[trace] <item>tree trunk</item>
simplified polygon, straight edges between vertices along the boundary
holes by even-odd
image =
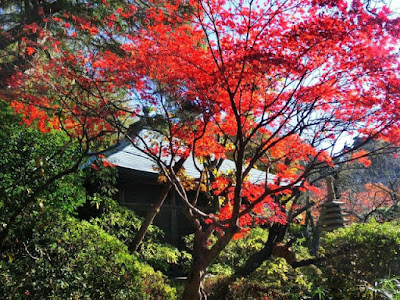
[[[198,224],[193,243],[193,262],[185,284],[185,286],[182,298],[184,300],[201,300],[203,297],[203,281],[205,273],[210,261],[210,252],[204,244],[207,234],[202,231],[202,227]]]
[[[203,299],[203,281],[205,273],[207,266],[200,260],[193,262],[190,272],[185,283],[185,286],[182,298],[182,300],[199,300]]]
[[[148,227],[152,224],[154,219],[159,212],[161,207],[168,195],[168,194],[172,187],[172,183],[170,182],[163,188],[157,202],[153,204],[150,210],[147,215],[134,239],[128,248],[131,253],[136,252],[138,248],[143,240],[146,233],[147,233]],[[173,172],[177,172],[182,168],[184,161],[185,163],[186,158],[180,158],[173,168]],[[139,125],[133,129],[131,128],[128,130],[136,131],[134,134],[138,134],[143,128],[143,125]],[[130,134],[133,134],[131,131]]]
[[[203,281],[208,267],[213,261],[225,248],[231,240],[233,236],[237,231],[239,227],[231,227],[230,230],[226,230],[224,235],[209,249],[208,240],[214,230],[210,227],[204,232],[199,222],[195,234],[193,246],[193,262],[188,276],[186,281],[182,300],[194,300],[207,299],[207,295],[204,293],[203,286]]]
[[[241,268],[236,271],[234,277],[245,277],[249,275],[259,267],[261,266],[264,261],[272,257],[273,253],[274,247],[277,243],[282,242],[286,232],[286,226],[278,224],[274,224],[269,230],[269,234],[268,239],[263,248],[258,252],[252,255]]]
[[[131,253],[136,252],[143,240],[146,233],[147,233],[148,227],[152,224],[154,219],[160,210],[160,209],[164,202],[167,197],[172,185],[170,184],[169,184],[163,188],[160,195],[158,200],[152,206],[150,210],[147,214],[145,219],[131,244],[129,246],[129,250]]]

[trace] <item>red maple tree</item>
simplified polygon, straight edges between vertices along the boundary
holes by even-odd
[[[369,183],[364,186],[364,190],[359,192],[355,193],[350,189],[342,193],[342,198],[345,202],[346,210],[349,215],[348,219],[351,222],[366,222],[370,217],[374,217],[378,218],[378,222],[380,216],[377,212],[381,209],[393,207],[397,204],[397,200],[398,190],[393,191],[388,187],[381,183]]]
[[[43,39],[35,45],[29,44],[25,50],[28,56],[36,55],[37,59],[30,70],[15,75],[9,83],[12,89],[12,107],[24,114],[26,123],[35,122],[43,131],[60,128],[82,140],[91,141],[122,132],[141,150],[155,161],[168,182],[177,190],[195,229],[193,261],[182,299],[201,299],[201,283],[207,268],[233,238],[260,224],[270,224],[270,234],[267,244],[257,259],[261,261],[271,256],[275,245],[282,241],[286,226],[307,208],[296,201],[298,193],[313,186],[306,180],[314,171],[332,164],[334,144],[341,135],[362,136],[366,139],[379,138],[396,143],[399,137],[399,62],[397,56],[400,20],[391,17],[387,7],[369,12],[360,1],[308,1],[301,0],[273,1],[256,1],[194,0],[186,2],[152,0],[144,10],[132,5],[119,8],[105,18],[102,27],[95,27],[90,20],[67,15],[51,19],[65,28],[64,34],[70,38],[68,43],[60,43],[57,35],[47,35],[43,29]],[[86,45],[77,50],[70,45],[84,34],[107,43],[112,41],[121,44],[117,52]],[[190,178],[175,168],[176,161],[194,156],[200,177]],[[149,119],[147,126],[153,130],[146,136],[129,132],[125,119],[133,118]],[[196,204],[201,190],[207,192],[214,209],[213,214],[202,210]],[[258,264],[251,258],[240,274],[246,274]],[[222,170],[221,165],[228,158],[234,162],[231,170]],[[254,180],[254,168],[262,168],[263,175]],[[50,58],[37,54],[50,49],[52,54]],[[217,236],[217,241],[210,246],[211,235]],[[114,96],[124,90],[121,100]],[[26,30],[39,30],[33,25]]]

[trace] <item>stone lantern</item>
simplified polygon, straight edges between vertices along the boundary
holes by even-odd
[[[345,215],[342,210],[341,206],[345,202],[338,201],[335,194],[334,187],[334,181],[333,177],[329,176],[326,179],[328,195],[328,199],[321,207],[320,217],[318,226],[322,232],[329,232],[341,227],[343,227],[346,221],[344,218]]]

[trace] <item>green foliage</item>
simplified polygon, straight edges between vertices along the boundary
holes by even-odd
[[[253,254],[261,250],[264,244],[268,238],[268,230],[260,228],[253,228],[244,238],[232,240],[226,248],[226,251],[222,252],[220,256],[216,260],[213,265],[210,266],[208,270],[210,273],[222,275],[229,275],[233,274],[234,270],[239,267],[243,265],[248,258]],[[188,245],[190,239],[185,241]]]
[[[274,258],[267,261],[253,274],[246,278],[238,278],[233,282],[229,280],[229,276],[219,276],[212,278],[206,279],[206,287],[210,295],[209,299],[262,299],[266,298],[271,299],[310,299],[314,291],[317,287],[321,274],[319,269],[313,266],[294,269],[286,263],[285,259],[279,258]]]
[[[324,298],[327,297],[328,293],[328,290],[322,287],[316,287],[318,288],[314,289],[312,293],[313,299],[320,300],[326,299]]]
[[[235,239],[230,242],[226,247],[226,251],[222,252],[218,258],[214,262],[207,270],[210,273],[216,275],[232,275],[235,269],[243,265],[248,258],[253,254],[261,250],[264,244],[268,238],[268,230],[260,228],[254,228],[243,238],[239,239]],[[194,235],[192,234],[185,237],[184,238],[185,243],[188,248],[192,250],[193,244],[192,246]]]
[[[102,159],[95,162],[98,170],[87,168],[58,178],[52,182],[51,178],[67,170],[77,162],[83,153],[78,144],[72,143],[64,133],[54,131],[47,134],[20,124],[22,118],[14,113],[0,100],[0,150],[3,154],[0,158],[0,220],[2,227],[10,225],[0,258],[0,295],[8,295],[12,299],[174,299],[175,290],[165,283],[165,278],[160,272],[156,272],[147,262],[160,269],[166,269],[169,264],[176,263],[180,253],[174,248],[156,243],[162,231],[152,226],[139,254],[135,256],[130,255],[127,249],[142,221],[131,211],[120,207],[110,196],[115,192],[115,169],[103,167]],[[86,205],[96,211],[95,217],[89,215],[86,222],[73,217],[77,208],[87,201]],[[97,186],[101,187],[90,195],[86,194],[85,187]],[[18,216],[10,223],[11,218],[16,212]]]
[[[72,175],[61,176],[49,184],[51,178],[71,167],[79,153],[78,149],[63,133],[53,132],[45,135],[38,130],[21,125],[22,117],[13,113],[7,103],[0,101],[0,183],[0,234],[6,240],[8,230],[19,232],[25,230],[12,224],[27,215],[36,215],[42,210],[50,207],[60,209],[66,212],[71,212],[84,201],[84,192],[78,176]],[[13,243],[12,239],[8,241],[8,245]]]
[[[108,199],[107,201],[103,201],[108,204],[103,206],[104,211],[100,216],[90,219],[90,222],[101,228],[106,232],[122,241],[125,245],[129,246],[132,242],[140,226],[142,221],[133,211],[118,205],[115,201]],[[161,244],[159,240],[163,234],[161,230],[155,226],[150,225],[144,240],[137,254],[140,258],[142,260],[159,270],[166,271],[170,266],[178,263],[185,253],[172,246],[165,244]]]
[[[139,250],[139,255],[142,259],[155,268],[163,271],[167,271],[171,265],[175,265],[179,263],[182,257],[184,257],[184,253],[180,252],[177,248],[167,244],[153,243],[144,243]]]
[[[352,298],[360,299],[365,296],[365,289],[359,287],[372,286],[381,278],[385,278],[389,274],[396,276],[400,276],[400,225],[393,223],[378,223],[374,220],[366,224],[354,224],[346,228],[341,229],[329,234],[327,234],[324,247],[326,252],[333,252],[343,248],[344,254],[337,257],[329,261],[323,269],[327,278],[327,284],[333,296],[337,296]]]
[[[264,287],[262,283],[256,280],[252,280],[241,278],[236,280],[233,284],[230,285],[229,290],[229,295],[230,295],[229,299],[244,299],[255,300],[268,298],[268,296],[271,296],[268,291],[268,287]]]
[[[31,231],[25,230],[25,236],[14,236],[15,242],[0,262],[0,294],[9,295],[10,299],[112,299],[174,299],[174,290],[166,284],[163,275],[129,254],[125,245],[96,226],[85,221],[79,221],[72,217],[51,213],[44,212],[30,220],[31,224],[35,224]]]
[[[400,283],[399,278],[385,278],[387,279],[383,279],[376,283],[375,287],[368,287],[368,289],[372,291],[375,294],[377,294],[381,296],[385,299],[392,300],[400,300]]]
[[[286,263],[285,259],[279,258],[274,258],[267,261],[259,268],[256,271],[247,281],[257,283],[261,290],[267,290],[267,296],[272,297],[272,299],[300,299],[311,294],[313,285],[313,281],[318,279],[317,278],[319,270],[317,268],[307,267],[294,269]]]
[[[319,269],[313,266],[305,267],[294,269],[282,258],[272,258],[266,261],[250,276],[246,278],[239,278],[232,282],[229,277],[234,273],[234,270],[242,266],[249,257],[260,250],[264,245],[268,238],[268,230],[260,228],[255,228],[246,236],[242,239],[235,240],[230,243],[226,249],[216,261],[208,270],[211,273],[219,275],[215,277],[211,277],[206,280],[206,288],[210,295],[210,299],[264,299],[265,296],[271,299],[305,299],[312,296],[312,292],[322,282],[321,273]],[[299,253],[299,259],[307,257],[307,249],[296,244],[296,252]]]
[[[118,173],[116,168],[109,166],[108,162],[104,161],[100,157],[94,160],[89,166],[89,162],[84,170],[85,185],[90,193],[97,194],[103,198],[102,200],[107,200],[106,197],[110,197],[116,194],[117,190],[115,186],[117,182]],[[109,206],[113,204],[108,204]]]
[[[0,101],[0,180],[0,223],[3,227],[7,225],[13,214],[28,207],[34,211],[34,206],[58,208],[70,213],[85,201],[85,195],[80,176],[76,174],[68,174],[68,170],[72,168],[82,155],[81,150],[77,144],[69,140],[68,136],[60,132],[53,131],[45,135],[38,130],[21,125],[21,117],[14,114],[4,102]],[[65,171],[65,176],[56,177]]]

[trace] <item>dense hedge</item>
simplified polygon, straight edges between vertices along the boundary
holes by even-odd
[[[8,295],[10,299],[169,299],[173,299],[175,294],[174,290],[166,284],[164,276],[128,253],[127,248],[122,242],[106,233],[96,225],[70,217],[43,214],[35,220],[36,224],[30,233],[15,239],[14,244],[8,246],[6,253],[0,262],[0,295]]]
[[[327,262],[323,268],[324,274],[327,279],[327,284],[333,297],[348,297],[345,299],[361,299],[367,295],[370,291],[369,287],[373,287],[375,283],[384,278],[400,276],[400,225],[394,222],[378,223],[374,220],[366,224],[355,224],[326,235],[324,246],[326,252],[333,252],[341,249],[342,254]]]
[[[355,224],[328,234],[323,239],[320,254],[337,253],[333,257],[323,262],[320,267],[312,265],[295,269],[290,266],[282,258],[272,258],[264,263],[252,274],[246,278],[231,279],[235,269],[243,264],[249,256],[258,250],[266,240],[268,236],[267,230],[257,229],[241,240],[235,241],[227,247],[228,251],[222,254],[209,271],[217,276],[209,277],[206,281],[206,287],[210,295],[209,299],[285,299],[385,299],[377,288],[384,282],[392,282],[394,278],[400,276],[400,225],[394,222],[382,223],[372,221],[367,224]],[[308,258],[307,248],[302,246],[301,239],[293,246],[298,259]],[[381,280],[385,278],[392,278],[391,280]]]
[[[268,229],[255,228],[246,236],[242,239],[232,241],[226,249],[227,249],[208,270],[215,275],[210,277],[206,281],[206,288],[209,294],[209,300],[225,299],[234,300],[238,299],[255,300],[268,298],[276,300],[281,299],[308,299],[312,297],[314,290],[319,283],[321,275],[319,269],[313,266],[294,269],[283,259],[274,257],[269,260],[264,262],[253,274],[245,278],[232,279],[235,270],[241,267],[249,257],[261,249],[268,238]],[[304,247],[296,246],[300,258],[307,254]]]

